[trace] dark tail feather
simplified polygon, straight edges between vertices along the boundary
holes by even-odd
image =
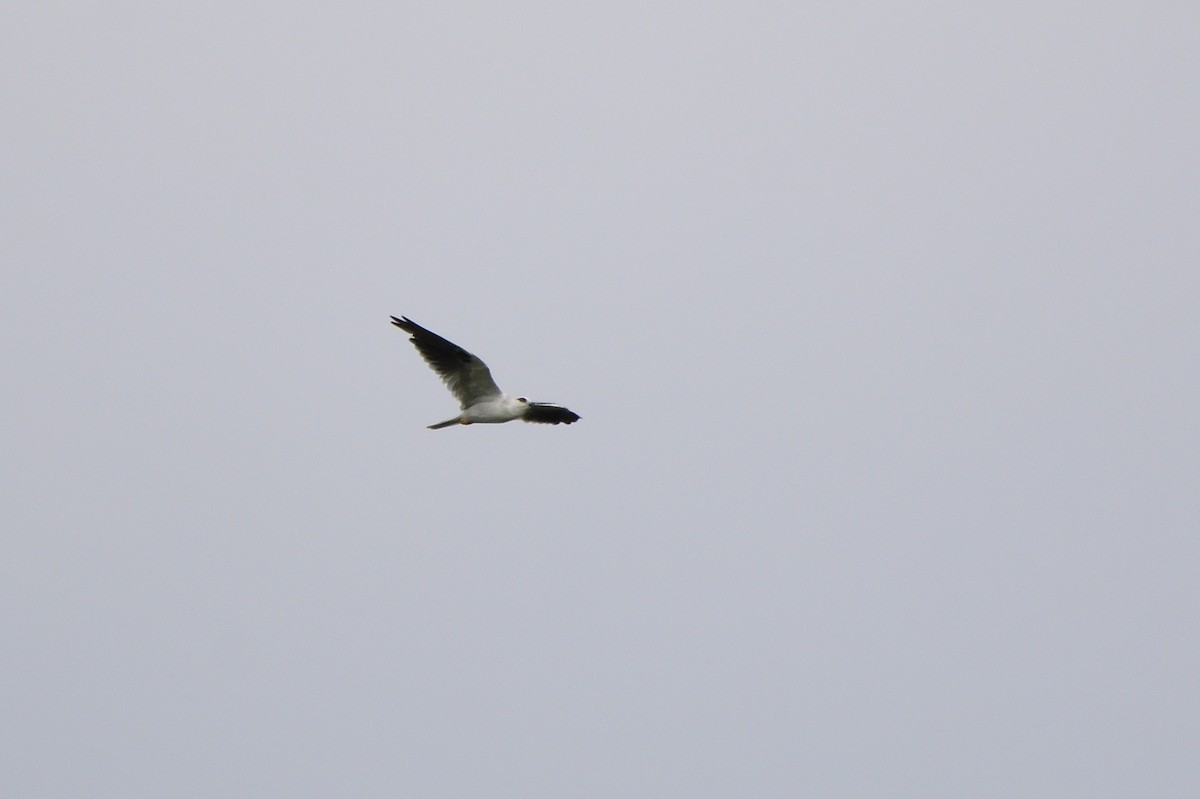
[[[459,417],[454,418],[428,426],[428,429],[440,429],[459,424]]]

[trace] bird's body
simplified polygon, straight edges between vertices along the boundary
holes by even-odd
[[[457,423],[463,424],[486,423],[502,423],[521,418],[527,403],[503,394],[497,398],[483,400],[463,408],[460,416],[434,426],[435,429]]]
[[[553,424],[570,424],[580,419],[579,415],[563,407],[548,403],[533,403],[522,397],[512,397],[502,392],[491,377],[490,371],[483,361],[460,347],[404,317],[393,317],[392,323],[409,334],[412,342],[429,365],[437,372],[460,403],[461,413],[457,416],[429,427],[437,430],[457,424],[502,423],[518,419],[529,422]]]

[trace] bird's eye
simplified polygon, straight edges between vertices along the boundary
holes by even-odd
[[[518,402],[527,404],[528,402],[527,398],[523,397],[518,397]]]

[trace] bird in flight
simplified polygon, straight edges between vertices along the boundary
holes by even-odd
[[[476,356],[405,317],[391,317],[392,323],[411,336],[410,340],[424,359],[441,378],[460,403],[461,413],[456,417],[428,426],[431,429],[440,429],[457,424],[466,425],[477,423],[501,423],[519,419],[528,422],[551,424],[571,424],[580,419],[579,415],[559,405],[530,401],[524,397],[511,397],[503,393],[495,383],[486,364]]]

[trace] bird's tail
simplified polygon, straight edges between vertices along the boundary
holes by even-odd
[[[454,417],[454,418],[428,426],[428,429],[440,429],[460,423],[460,417]]]

